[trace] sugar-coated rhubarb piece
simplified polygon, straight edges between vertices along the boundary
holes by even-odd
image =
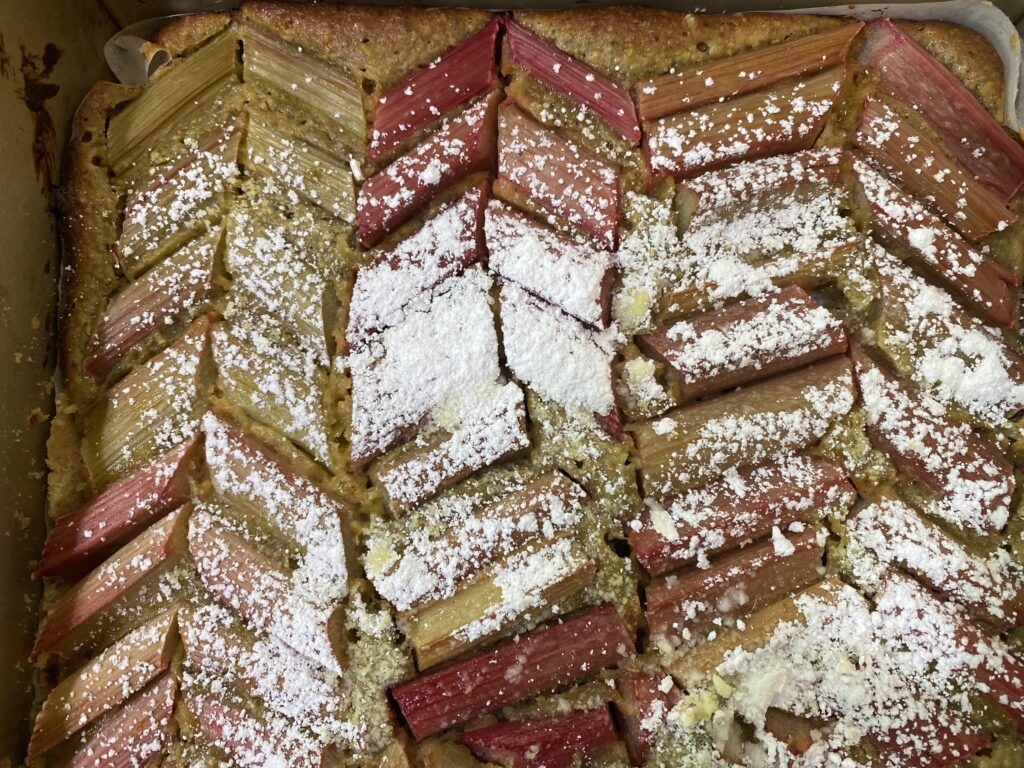
[[[251,119],[247,128],[245,149],[249,171],[270,180],[264,188],[273,193],[282,192],[290,196],[292,192],[349,224],[355,217],[356,193],[353,172],[347,161],[336,155],[295,136],[283,134],[265,120]]]
[[[62,765],[66,768],[144,768],[163,753],[175,726],[173,716],[178,687],[173,672],[167,671],[130,700],[115,714],[105,720],[101,726],[78,746]]]
[[[966,608],[969,613],[1004,629],[1015,627],[1020,623],[1024,609],[1024,571],[1005,550],[997,549],[987,554],[975,552],[934,524],[926,521],[900,499],[884,497],[855,512],[846,522],[848,559],[852,576],[865,589],[878,590],[886,572],[895,566],[909,571],[930,586]]]
[[[387,155],[402,142],[457,107],[488,89],[495,82],[496,44],[501,22],[495,15],[485,27],[428,65],[422,68],[381,95],[376,104],[369,152],[371,159],[377,160]]]
[[[573,683],[631,656],[634,652],[634,641],[613,606],[606,605],[523,635],[502,645],[393,687],[391,693],[415,737],[421,739],[532,696]]]
[[[190,676],[194,679],[215,684],[225,681],[258,700],[269,709],[290,718],[297,724],[314,732],[336,734],[340,740],[346,737],[345,702],[339,678],[271,636],[254,635],[228,610],[215,603],[180,612],[179,625]]]
[[[104,380],[128,359],[140,360],[178,335],[183,327],[208,305],[216,294],[215,273],[215,255],[224,231],[216,226],[208,234],[201,236],[128,285],[112,298],[97,323],[82,367],[93,380]]]
[[[856,231],[848,214],[852,201],[839,177],[845,153],[835,150],[811,150],[791,155],[761,158],[714,170],[677,185],[676,214],[683,247],[691,254],[683,273],[663,303],[671,316],[690,315],[696,310],[720,306],[726,299],[761,295],[771,291],[771,286],[799,285],[807,289],[835,279],[848,271],[848,260],[858,256],[864,235]]]
[[[597,416],[599,424],[617,439],[622,435],[617,406],[613,390],[611,365],[615,350],[614,342],[609,334],[596,332],[553,306],[536,298],[515,284],[509,282],[502,285],[500,310],[503,342],[507,366],[514,376],[542,397],[557,403],[570,412],[579,411]]]
[[[166,516],[119,550],[67,591],[62,594],[42,620],[32,653],[33,658],[45,653],[58,653],[70,656],[75,644],[101,617],[103,613],[116,610],[118,603],[174,565],[186,549],[186,538],[191,505],[186,504]]]
[[[198,733],[206,740],[223,750],[241,768],[266,768],[270,766],[287,766],[291,768],[327,768],[337,764],[338,756],[334,747],[322,743],[319,736],[297,726],[280,716],[244,705],[231,696],[229,686],[222,686],[216,694],[187,690],[183,701],[194,718]]]
[[[593,581],[596,567],[573,543],[569,533],[551,541],[530,545],[486,569],[460,587],[448,598],[425,605],[404,616],[405,636],[415,653],[419,669],[424,670],[473,650],[516,627],[529,617],[542,616],[554,606],[585,588]]]
[[[634,765],[645,766],[655,733],[679,698],[671,677],[663,675],[654,675],[643,672],[621,674],[616,680],[616,688],[621,698],[621,703],[617,703],[616,709],[630,759]]]
[[[970,240],[976,240],[1005,229],[1018,218],[1007,209],[1003,202],[947,155],[946,149],[925,135],[887,104],[875,98],[867,98],[853,138],[855,145],[881,166],[889,170],[914,196],[930,202],[949,224]]]
[[[908,254],[960,296],[975,311],[985,319],[1004,327],[1012,326],[1017,316],[1017,300],[1006,283],[1017,281],[1012,272],[975,249],[920,202],[904,192],[868,163],[858,158],[852,163],[865,203],[871,215],[871,224],[874,234],[896,254]]]
[[[40,560],[33,574],[34,578],[48,577],[72,580],[81,576],[154,521],[188,501],[190,493],[189,472],[196,459],[199,442],[195,437],[181,444],[144,469],[117,483],[76,510],[56,520],[46,540]]]
[[[351,513],[345,504],[318,485],[312,467],[287,459],[264,443],[248,434],[234,422],[216,413],[204,415],[205,457],[212,485],[217,494],[252,517],[260,519],[304,551],[303,566],[309,573],[313,568],[320,572],[308,583],[321,589],[331,583],[329,594],[339,600],[347,594],[347,582],[338,576],[347,572],[344,526]]]
[[[458,115],[444,121],[437,131],[362,184],[357,199],[357,240],[365,247],[373,247],[419,211],[435,196],[456,182],[474,172],[492,169],[495,163],[496,119],[501,92],[493,90]]]
[[[173,448],[191,439],[197,433],[200,416],[207,407],[211,384],[209,352],[209,332],[212,316],[204,315],[194,321],[182,338],[144,364],[133,369],[92,405],[84,416],[83,459],[96,488],[103,488],[142,469]]]
[[[669,318],[683,317],[711,309],[725,299],[761,294],[770,289],[797,285],[809,291],[829,283],[848,271],[851,258],[858,257],[861,251],[862,235],[839,230],[824,236],[821,230],[803,229],[803,223],[815,228],[815,215],[799,221],[798,237],[813,245],[810,249],[802,244],[790,249],[795,231],[785,222],[780,226],[767,224],[768,228],[755,235],[748,229],[729,237],[728,230],[736,221],[725,215],[695,238],[690,231],[684,239],[687,246],[698,245],[697,252],[708,257],[697,262],[699,274],[686,285],[665,293],[660,302],[662,312]],[[768,209],[743,223],[755,224],[766,222],[777,212]],[[741,244],[750,242],[752,236],[755,247],[749,250]],[[769,255],[765,257],[761,245],[767,246]],[[760,262],[756,266],[749,263],[755,259]],[[777,250],[780,244],[785,244],[782,250]]]
[[[275,344],[275,357],[294,370],[301,370],[307,363],[327,368],[330,359],[327,341],[331,296],[337,290],[329,268],[324,267],[337,257],[318,248],[319,236],[295,237],[307,227],[316,232],[312,216],[304,216],[302,222],[289,223],[284,216],[271,221],[265,216],[254,216],[252,210],[236,210],[232,212],[230,236],[226,239],[225,264],[232,281],[231,288],[232,319],[236,325],[249,326],[251,336],[263,335]]]
[[[815,611],[841,605],[847,601],[866,608],[866,601],[858,592],[835,577],[829,577],[797,594],[772,603],[746,617],[742,629],[737,625],[725,627],[703,642],[682,648],[666,663],[666,668],[681,687],[692,689],[708,684],[723,661],[739,649],[751,653],[768,645],[777,629],[786,625],[803,625],[807,623],[806,607],[811,604]]]
[[[634,146],[639,145],[641,133],[633,103],[628,91],[605,75],[595,70],[547,42],[513,20],[507,20],[505,26],[505,39],[509,56],[508,64],[503,63],[503,70],[507,72],[514,68],[525,72],[542,84],[563,95],[596,115]]]
[[[911,651],[906,658],[914,664],[914,673],[927,674],[933,664],[941,665],[945,673],[966,690],[975,691],[1013,719],[1019,729],[1024,729],[1024,666],[998,636],[988,637],[978,625],[965,619],[953,605],[939,599],[912,579],[893,573],[888,575],[877,597],[877,611],[885,620],[889,638],[899,649]]]
[[[878,276],[879,310],[873,329],[876,343],[899,374],[946,406],[962,411],[976,424],[997,426],[1024,409],[1024,357],[1008,344],[998,330],[988,326],[958,305],[949,294],[925,281],[879,246],[873,256]]]
[[[653,180],[668,176],[687,178],[734,162],[807,149],[814,143],[823,128],[846,77],[845,67],[836,67],[803,80],[776,85],[769,89],[710,104],[644,124],[646,140],[645,144]]]
[[[846,153],[832,148],[825,148],[762,158],[717,169],[679,182],[676,187],[676,207],[681,229],[687,229],[692,222],[697,227],[703,218],[717,215],[733,215],[751,205],[762,205],[786,193],[803,192],[799,198],[806,204],[806,198],[823,189],[839,187],[841,164],[846,158]]]
[[[327,378],[326,372],[314,365],[303,366],[304,370],[295,370],[279,355],[274,355],[275,343],[264,335],[233,323],[219,321],[213,328],[211,335],[212,354],[218,373],[218,388],[221,395],[255,420],[265,423],[275,428],[306,451],[321,464],[329,466],[331,461],[327,419],[324,413],[324,401]]]
[[[390,542],[371,536],[367,544],[368,554],[364,560],[367,576],[377,591],[399,611],[406,611],[428,602],[450,598],[459,584],[472,574],[519,549],[530,540],[571,530],[581,521],[581,511],[586,495],[582,488],[562,473],[552,472],[509,492],[490,503],[453,520],[444,519],[444,531],[434,531],[429,524],[408,530],[407,543],[400,556],[393,556]]]
[[[662,418],[633,426],[645,493],[656,498],[675,492],[683,492],[715,479],[728,469],[763,462],[779,453],[802,450],[818,442],[835,419],[849,411],[855,400],[851,364],[847,358],[839,357],[729,393],[674,410]]]
[[[133,631],[65,678],[51,690],[35,719],[27,759],[33,760],[73,736],[105,713],[119,706],[146,686],[168,667],[175,648],[175,613],[173,609]]]
[[[354,348],[347,357],[352,379],[351,457],[354,462],[366,462],[409,438],[439,405],[446,410],[445,424],[451,424],[453,403],[484,387],[495,386],[499,378],[498,345],[490,294],[492,279],[479,266],[473,267],[449,278],[431,290],[423,292],[407,305],[400,323],[375,335],[372,343]]]
[[[715,391],[728,389],[793,369],[845,351],[847,346],[846,335],[841,322],[799,287],[793,285],[766,297],[742,301],[683,320],[655,332],[637,337],[637,343],[644,352],[664,362],[677,372],[681,396],[686,399],[694,399]]]
[[[287,101],[301,105],[303,118],[311,113],[320,124],[328,128],[333,138],[346,147],[361,153],[366,147],[366,117],[363,104],[363,92],[356,80],[335,63],[328,63],[310,54],[301,47],[264,34],[252,24],[242,26],[243,60],[245,81],[258,86],[270,86],[284,96]]]
[[[244,617],[250,625],[261,628],[326,669],[340,674],[341,665],[331,639],[335,614],[339,606],[333,590],[325,590],[322,584],[310,583],[302,567],[289,571],[232,529],[219,518],[217,509],[209,502],[197,506],[189,528],[188,543],[202,584],[221,601]]]
[[[852,42],[864,25],[860,22],[851,22],[833,29],[692,66],[680,72],[666,74],[636,85],[638,110],[642,121],[649,121],[773,86],[790,79],[810,75],[843,63]]]
[[[379,461],[372,474],[385,491],[389,508],[396,514],[403,514],[441,491],[454,485],[478,470],[528,448],[531,442],[527,431],[524,397],[521,390],[513,383],[494,385],[496,390],[485,405],[477,404],[464,413],[460,425],[437,436],[413,441],[408,447]]]
[[[186,243],[221,213],[228,185],[238,172],[239,147],[243,130],[241,122],[236,121],[203,140],[195,151],[158,176],[129,200],[124,209],[122,230],[116,246],[119,265],[130,278],[136,278],[149,267]]]
[[[867,37],[859,55],[860,60],[875,68],[881,75],[879,87],[881,91],[910,105],[927,120],[946,146],[972,175],[991,189],[1004,201],[1009,200],[1024,183],[1024,148],[1008,134],[957,77],[931,56],[889,19],[879,19],[869,26]]]
[[[1005,526],[1009,518],[1010,502],[1015,489],[1013,466],[996,447],[964,423],[951,420],[938,402],[925,394],[913,392],[882,367],[860,345],[853,345],[852,352],[859,387],[867,418],[867,431],[872,443],[887,453],[901,472],[933,493],[937,497],[926,511],[966,530],[983,535],[995,533]]]
[[[706,633],[727,618],[759,609],[794,592],[808,587],[822,578],[825,534],[797,523],[799,533],[788,535],[775,526],[771,538],[724,554],[714,559],[707,568],[695,566],[654,580],[646,589],[646,613],[652,639],[671,638],[686,640]]]
[[[874,731],[867,734],[867,738],[888,765],[898,765],[902,768],[948,768],[960,763],[988,746],[992,738],[990,734],[956,720],[948,723],[938,719],[913,718],[888,731]]]
[[[593,239],[602,247],[614,251],[618,242],[618,217],[620,205],[619,169],[591,152],[565,139],[534,121],[512,103],[505,103],[499,110],[498,146],[499,162],[498,178],[493,187],[494,195],[514,204],[552,216]]]
[[[485,226],[489,268],[502,277],[512,281],[582,322],[605,329],[611,321],[611,299],[615,270],[613,258],[606,251],[582,244],[562,235],[496,199],[487,206]]]
[[[133,166],[145,152],[156,145],[160,140],[210,106],[210,102],[227,86],[240,82],[237,64],[239,44],[236,32],[232,29],[207,42],[185,58],[175,61],[172,74],[153,79],[135,98],[111,115],[106,135],[109,161],[116,174],[120,175]]]
[[[460,743],[466,745],[477,759],[511,768],[570,768],[582,760],[584,765],[612,747],[618,738],[608,706],[596,709],[576,711],[569,714],[542,718],[507,721],[466,731],[457,737]]]
[[[367,265],[358,270],[352,292],[346,336],[349,345],[360,348],[369,337],[401,322],[404,308],[422,292],[430,289],[479,260],[484,255],[483,218],[487,192],[486,184],[482,183],[473,187],[457,199],[444,204],[412,235],[391,248],[380,253]]]
[[[702,555],[707,556],[769,535],[774,526],[786,531],[793,523],[806,521],[811,515],[822,515],[848,507],[856,497],[855,489],[841,470],[820,459],[798,455],[784,455],[750,468],[727,470],[723,478],[707,485],[657,502],[649,498],[645,512],[626,529],[637,560],[650,575],[656,576],[695,561]]]

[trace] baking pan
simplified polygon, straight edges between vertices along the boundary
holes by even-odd
[[[0,768],[19,764],[27,741],[28,717],[33,704],[32,670],[26,660],[35,628],[40,589],[28,577],[44,535],[45,475],[45,443],[53,407],[54,331],[59,256],[56,237],[57,189],[61,156],[76,105],[95,81],[113,77],[104,57],[104,44],[120,29],[151,18],[203,10],[224,10],[240,4],[226,0],[43,0],[34,2],[0,2],[0,217],[0,475],[0,490],[4,503],[0,526]],[[1006,65],[1007,103],[1017,105],[1010,121],[1015,128],[1024,122],[1024,104],[1018,93],[1021,80],[1020,40],[1012,22],[1024,15],[1024,0],[1000,0],[995,5],[979,0],[955,0],[937,3],[904,3],[816,8],[816,12],[937,19],[959,23],[982,32],[992,41]],[[683,10],[738,11],[769,10],[786,12],[806,8],[806,0],[782,0],[697,4],[665,1],[645,5]],[[503,7],[575,7],[580,3],[531,1],[509,3]],[[418,4],[493,7],[491,3],[437,0]]]

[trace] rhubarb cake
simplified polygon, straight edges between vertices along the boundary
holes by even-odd
[[[50,440],[50,531],[36,570],[45,592],[35,649],[40,694],[27,756],[29,766],[568,768],[584,766],[1024,766],[1024,527],[1016,482],[1024,462],[1024,368],[1018,314],[1024,259],[1024,148],[1004,125],[1003,62],[980,34],[950,24],[792,15],[695,15],[639,8],[514,12],[247,2],[232,13],[185,16],[155,36],[172,60],[143,87],[100,82],[80,107],[65,158],[59,402]]]

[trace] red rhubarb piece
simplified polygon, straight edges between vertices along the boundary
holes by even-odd
[[[1024,149],[999,124],[956,77],[903,32],[888,18],[871,23],[859,59],[879,70],[881,75],[880,90],[910,105],[930,123],[948,148],[972,175],[995,192],[1004,202],[1010,199],[1024,183]]]
[[[772,538],[720,556],[706,568],[694,567],[657,579],[649,585],[646,591],[648,623],[652,637],[680,637],[687,639],[692,635],[699,635],[719,624],[722,619],[757,610],[818,581],[822,575],[820,571],[824,554],[824,542],[816,529],[804,529],[801,525],[802,532],[787,536],[777,529]]]
[[[665,675],[659,676],[642,673],[630,673],[616,679],[616,687],[622,699],[622,703],[616,707],[630,758],[635,766],[645,766],[654,735],[678,699],[678,694],[671,677]]]
[[[882,367],[860,345],[852,345],[851,352],[867,418],[867,433],[872,443],[887,454],[901,472],[937,495],[938,499],[928,511],[961,527],[983,535],[995,533],[1004,527],[1009,517],[1010,503],[1015,487],[1013,467],[997,448],[966,424],[950,420],[939,403],[912,392]]]
[[[144,768],[162,753],[175,726],[173,715],[177,691],[177,682],[173,672],[167,672],[136,695],[75,750],[63,765],[67,768]]]
[[[688,210],[690,222],[715,214],[727,214],[737,209],[744,210],[747,206],[777,199],[785,194],[804,189],[813,192],[838,186],[842,164],[847,153],[833,149],[804,151],[759,159],[722,168],[680,182],[677,186],[677,208]]]
[[[618,217],[620,202],[619,169],[596,155],[559,136],[530,118],[512,103],[506,103],[500,108],[498,134],[499,176],[494,185],[495,196],[529,209],[538,209],[564,221],[571,227],[591,237],[605,249],[615,250],[618,240]]]
[[[669,176],[688,178],[735,162],[811,148],[823,128],[846,76],[845,67],[836,67],[804,80],[777,85],[769,89],[714,103],[644,124],[646,149],[652,173],[652,181]]]
[[[403,309],[422,292],[432,288],[480,259],[484,252],[483,232],[483,213],[488,187],[482,182],[457,199],[441,206],[419,230],[390,249],[381,253],[368,265],[360,269],[356,276],[349,312],[349,323],[346,335],[349,345],[360,346],[371,335],[401,322]]]
[[[863,27],[861,22],[853,22],[827,31],[696,65],[677,73],[667,74],[637,85],[637,103],[641,119],[648,122],[680,111],[718,102],[751,92],[761,90],[793,78],[807,76],[835,66],[843,62],[853,40]]]
[[[617,743],[617,735],[609,710],[606,706],[601,708],[574,712],[567,715],[502,722],[465,732],[458,736],[458,741],[467,746],[477,759],[509,768],[569,768],[578,764],[576,758],[593,759]]]
[[[187,504],[167,515],[121,548],[61,596],[41,622],[31,658],[50,652],[64,653],[70,651],[76,639],[105,612],[174,562],[185,549],[188,519],[191,513],[191,505]]]
[[[633,655],[634,642],[614,607],[606,605],[520,636],[510,642],[393,687],[391,693],[415,737],[421,739],[532,696],[573,683]]]
[[[641,133],[632,100],[627,90],[602,74],[547,42],[514,21],[508,20],[506,24],[506,39],[511,64],[528,73],[531,77],[597,115],[634,146],[639,144]]]
[[[959,295],[982,317],[1003,327],[1013,326],[1017,315],[1017,301],[1007,284],[1018,282],[1013,272],[984,256],[920,203],[862,160],[855,159],[853,167],[872,218],[872,228],[881,241],[897,253],[908,254]]]
[[[877,597],[877,610],[887,621],[888,635],[913,652],[916,664],[926,666],[937,663],[949,674],[961,680],[972,678],[981,695],[1013,719],[1018,729],[1024,732],[1024,665],[1009,651],[998,637],[989,638],[978,625],[964,618],[956,607],[942,600],[913,580],[894,573],[888,575]]]
[[[949,158],[944,148],[918,130],[887,104],[875,98],[868,98],[864,106],[852,141],[875,162],[886,168],[917,198],[928,201],[950,225],[970,240],[977,240],[997,231],[1002,231],[1016,220],[1016,216],[1007,209],[1002,200],[967,173],[959,163]]]
[[[915,718],[887,732],[869,734],[868,739],[884,758],[886,765],[898,765],[902,768],[946,768],[957,764],[985,748],[991,742],[991,735],[960,723],[946,722],[941,716],[927,719]]]
[[[217,290],[215,275],[215,254],[223,233],[222,228],[216,227],[204,236],[197,238],[132,282],[112,298],[97,322],[83,366],[87,374],[96,381],[104,380],[132,354],[146,354],[168,338],[172,338],[212,300]]]
[[[899,567],[913,574],[924,583],[965,608],[970,615],[985,620],[1002,629],[1011,629],[1019,625],[1024,614],[1024,570],[1000,549],[991,552],[975,551],[932,522],[927,521],[899,498],[883,497],[859,509],[846,520],[847,550],[851,559],[858,562],[867,561],[870,567]]]
[[[559,233],[496,199],[488,205],[485,226],[489,269],[506,279],[510,280],[584,323],[603,328],[609,325],[611,318],[611,294],[615,272],[613,257],[604,250],[580,243]]]
[[[742,301],[680,321],[655,333],[639,336],[636,341],[643,351],[667,364],[679,374],[679,383],[683,399],[693,399],[712,392],[731,388],[803,366],[845,351],[847,342],[842,323],[798,286],[791,286],[766,297]]]
[[[458,115],[444,122],[437,131],[362,184],[357,199],[357,238],[362,247],[372,247],[410,218],[440,192],[471,173],[492,168],[494,160],[496,110],[500,95],[495,89]]]
[[[653,505],[627,533],[638,562],[652,575],[659,575],[694,561],[702,553],[708,555],[734,547],[745,541],[765,537],[775,525],[785,530],[792,523],[837,506],[847,506],[856,496],[854,488],[839,469],[819,459],[800,456],[788,456],[753,467],[731,472],[722,480],[665,500],[663,505]]]
[[[402,82],[390,89],[379,98],[375,112],[369,154],[371,159],[378,160],[408,138],[457,107],[488,89],[495,80],[496,42],[500,26],[499,18],[494,16],[484,28]]]
[[[187,501],[190,495],[188,472],[194,462],[198,441],[194,438],[173,449],[148,467],[120,481],[75,511],[58,519],[48,535],[39,564],[33,574],[34,578],[50,577],[73,580],[81,576],[153,522]]]

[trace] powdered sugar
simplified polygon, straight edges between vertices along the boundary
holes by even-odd
[[[612,337],[592,331],[559,310],[536,299],[514,284],[506,283],[501,289],[501,317],[504,349],[509,368],[516,377],[543,397],[552,400],[569,409],[578,409],[597,414],[610,414],[615,408],[611,379],[611,359],[614,352]]]

